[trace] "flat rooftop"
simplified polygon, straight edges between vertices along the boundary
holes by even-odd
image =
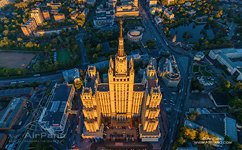
[[[25,100],[20,98],[16,98],[12,100],[5,109],[0,112],[0,128],[11,128],[11,125],[15,118],[19,110],[23,108],[25,101]]]
[[[64,113],[69,96],[72,88],[72,85],[64,84],[58,84],[53,88],[55,88],[52,94],[53,97],[51,101],[47,107],[45,114],[45,115],[42,120],[43,121],[48,121],[50,126],[51,125],[60,124],[62,117]]]

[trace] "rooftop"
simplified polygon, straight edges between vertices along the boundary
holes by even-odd
[[[145,86],[142,84],[136,84],[138,83],[134,84],[134,91],[145,91]]]
[[[99,84],[97,88],[97,92],[98,91],[104,92],[109,91],[109,86],[106,82],[106,84]]]
[[[69,96],[71,94],[72,86],[73,85],[63,84],[56,84],[54,88],[55,88],[52,94],[52,96],[53,96],[51,101],[47,107],[45,114],[45,115],[42,120],[44,121],[48,121],[50,126],[51,125],[60,124],[62,117],[64,113]]]
[[[16,98],[12,100],[4,110],[3,109],[0,116],[0,128],[11,128],[11,125],[20,109],[22,109],[25,103],[25,100],[21,98]]]

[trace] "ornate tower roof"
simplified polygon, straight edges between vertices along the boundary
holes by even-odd
[[[125,56],[124,48],[124,44],[123,31],[123,22],[124,21],[120,20],[120,34],[119,39],[118,52],[118,56],[121,57]]]

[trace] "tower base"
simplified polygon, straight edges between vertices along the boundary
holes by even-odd
[[[100,127],[100,130],[99,130],[95,132],[88,132],[85,127],[84,127],[82,135],[82,138],[87,139],[103,139],[103,135],[104,127],[103,123]]]

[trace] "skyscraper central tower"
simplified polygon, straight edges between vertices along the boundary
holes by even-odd
[[[111,56],[109,61],[108,78],[108,83],[101,83],[100,81],[99,74],[96,70],[96,66],[90,66],[88,67],[85,79],[85,84],[81,95],[81,99],[83,104],[83,111],[84,117],[85,131],[83,134],[83,138],[89,138],[102,137],[103,128],[103,124],[101,122],[101,117],[110,117],[117,120],[122,120],[129,119],[135,117],[141,117],[142,126],[140,124],[141,138],[145,139],[150,137],[156,139],[156,140],[160,137],[160,133],[158,128],[159,122],[158,118],[160,110],[160,104],[162,97],[158,84],[158,80],[154,66],[151,64],[148,66],[141,83],[135,83],[134,77],[135,79],[134,63],[132,58],[130,58],[129,62],[126,54],[124,49],[123,26],[123,22],[121,19],[120,24],[120,33],[118,41],[118,51],[115,57],[114,61]]]

